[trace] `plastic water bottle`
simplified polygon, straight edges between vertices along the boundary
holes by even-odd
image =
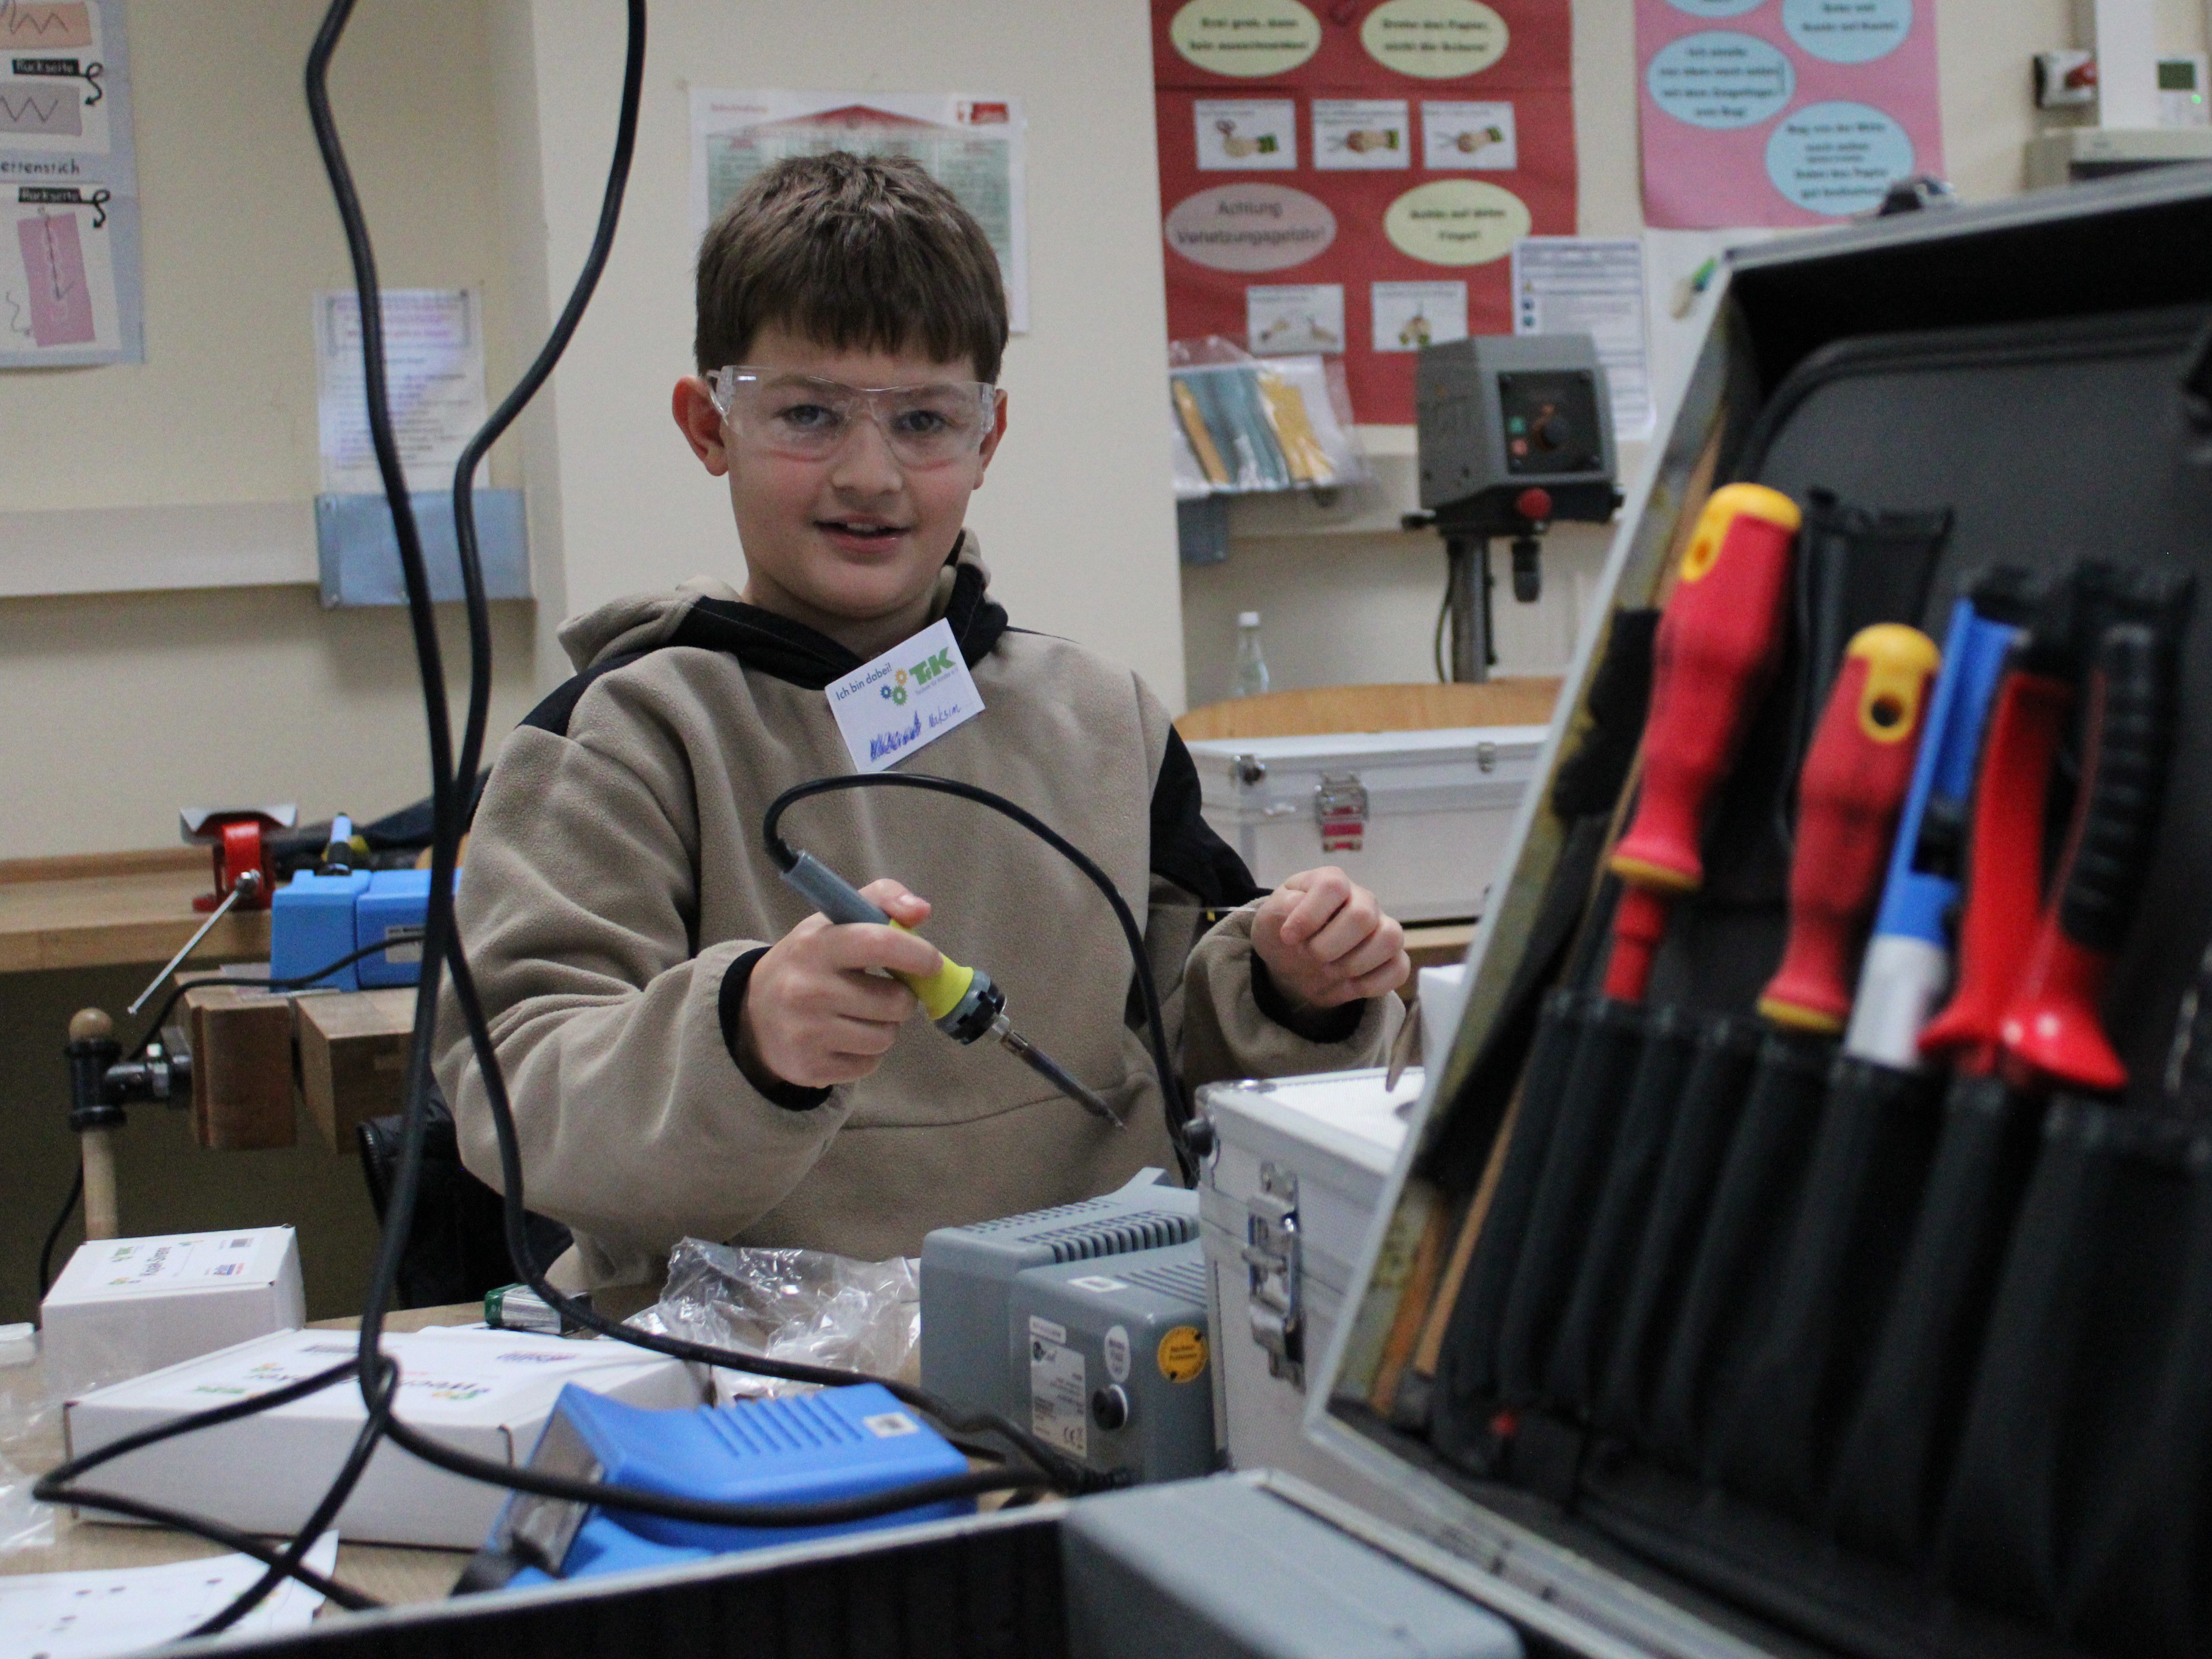
[[[1260,612],[1245,611],[1238,615],[1238,633],[1233,696],[1242,697],[1264,694],[1269,690],[1269,674],[1263,653],[1260,633]]]

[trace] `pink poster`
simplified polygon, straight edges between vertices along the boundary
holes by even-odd
[[[1672,228],[1819,226],[1873,210],[1893,180],[1920,173],[1943,173],[1934,0],[1636,0],[1644,216],[1649,226]]]
[[[92,343],[96,337],[94,313],[76,217],[73,214],[51,215],[44,213],[19,220],[16,228],[27,282],[32,332],[37,345],[42,348]]]

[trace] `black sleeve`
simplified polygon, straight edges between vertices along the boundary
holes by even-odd
[[[1212,908],[1231,909],[1264,895],[1237,854],[1206,823],[1201,814],[1201,787],[1194,760],[1180,735],[1171,726],[1151,805],[1151,870]]]
[[[740,1057],[740,1022],[744,999],[753,970],[769,947],[760,947],[740,955],[726,970],[718,991],[717,1009],[721,1032],[733,1063],[756,1090],[774,1104],[790,1111],[812,1110],[830,1098],[831,1089],[802,1087],[763,1073],[756,1073]]]

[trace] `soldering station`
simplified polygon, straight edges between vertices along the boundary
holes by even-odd
[[[1145,871],[925,756],[778,781],[748,834],[779,903],[837,928],[911,930],[860,885],[836,815],[927,797],[936,835],[1004,836],[1072,872],[1079,904],[1006,893],[1024,926],[1127,962],[1108,1075],[1049,975],[940,954],[867,982],[922,1010],[890,1041],[931,1046],[950,1076],[1025,1066],[1069,1145],[1103,1146],[1120,1184],[1033,1206],[990,1203],[1019,1188],[976,1131],[976,1200],[892,1260],[689,1239],[711,1270],[631,1311],[544,1249],[547,1132],[456,891],[493,742],[492,625],[473,495],[481,460],[545,386],[608,270],[650,89],[646,0],[627,0],[620,112],[594,230],[557,320],[453,473],[450,514],[466,635],[459,732],[388,380],[379,260],[329,91],[357,0],[331,0],[306,64],[314,139],[344,228],[368,430],[420,672],[431,793],[412,815],[302,824],[295,805],[187,810],[186,840],[212,850],[195,933],[118,1024],[88,1008],[69,1027],[67,1117],[82,1173],[40,1262],[41,1331],[0,1338],[0,1385],[20,1350],[42,1365],[65,1438],[25,1504],[105,1531],[193,1534],[248,1564],[190,1627],[236,1651],[401,1657],[444,1652],[2185,1659],[2212,1651],[2212,189],[2195,170],[1962,207],[1932,180],[1892,182],[1881,212],[1735,249],[1683,289],[1694,348],[1639,465],[1625,466],[1610,336],[1403,330],[1419,512],[1388,519],[1442,538],[1448,585],[1433,642],[1437,687],[1485,686],[1501,661],[1491,544],[1509,543],[1514,599],[1547,593],[1543,538],[1610,526],[1550,720],[1499,720],[1470,751],[1493,819],[1417,855],[1462,867],[1474,918],[1461,963],[1341,1007],[1293,1001],[1257,943],[1234,983],[1170,981]],[[381,1228],[356,1330],[307,1323],[302,1234],[290,1225],[135,1236],[129,1112],[187,1105],[210,1148],[287,1145],[254,1113],[264,1078],[288,1138],[295,1090],[336,1149],[375,1159]],[[1239,42],[1243,79],[1195,106],[1223,222],[1321,235],[1288,183],[1235,193],[1297,143],[1274,81],[1318,53],[1493,52],[1539,9],[1392,0],[1338,15],[1294,0],[1190,0],[1158,21],[1193,64]],[[1691,95],[1670,79],[1696,50],[1814,52],[1829,64],[1874,61],[1914,9],[1638,0],[1662,112]],[[1262,809],[1351,880],[1392,852],[1379,762]],[[1374,1053],[1280,1076],[1187,1076],[1189,1032],[1255,1018],[1349,1054],[1388,1004]],[[1161,775],[1218,813],[1294,763],[1270,731],[1167,738]],[[1264,356],[1205,360],[1212,404],[1271,423],[1286,477],[1322,440]],[[876,424],[884,455],[953,451],[907,386],[816,388],[811,415]],[[1404,105],[1315,106],[1312,152],[1335,170],[1395,167]],[[466,1327],[420,1328],[404,1314],[426,1238],[473,1229]],[[266,911],[266,969],[205,978],[174,972],[228,917]],[[364,1546],[441,1550],[451,1595],[385,1607]],[[1251,337],[1345,326],[1322,288],[1252,289]],[[465,1037],[482,1098],[447,1102],[433,1078],[434,1036]],[[773,1130],[803,1135],[810,1091],[744,1075]],[[1194,942],[1306,879],[1184,908]],[[1514,143],[1513,103],[1484,104],[1468,156]],[[1187,392],[1176,441],[1237,456]],[[1519,143],[1540,131],[1540,88],[1498,83],[1521,104]],[[0,1437],[0,1561],[17,1442]],[[322,1598],[313,1631],[278,1622],[288,1597]],[[829,526],[848,542],[892,529],[857,513]],[[714,1038],[743,1067],[734,996]],[[913,1124],[861,1119],[836,1132],[893,1137]]]

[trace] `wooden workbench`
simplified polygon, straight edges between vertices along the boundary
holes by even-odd
[[[0,972],[88,968],[143,963],[157,965],[182,946],[205,919],[192,908],[193,897],[213,890],[210,852],[205,848],[180,846],[176,848],[0,861]],[[229,914],[212,930],[194,958],[266,958],[270,951],[270,914],[265,910]]]

